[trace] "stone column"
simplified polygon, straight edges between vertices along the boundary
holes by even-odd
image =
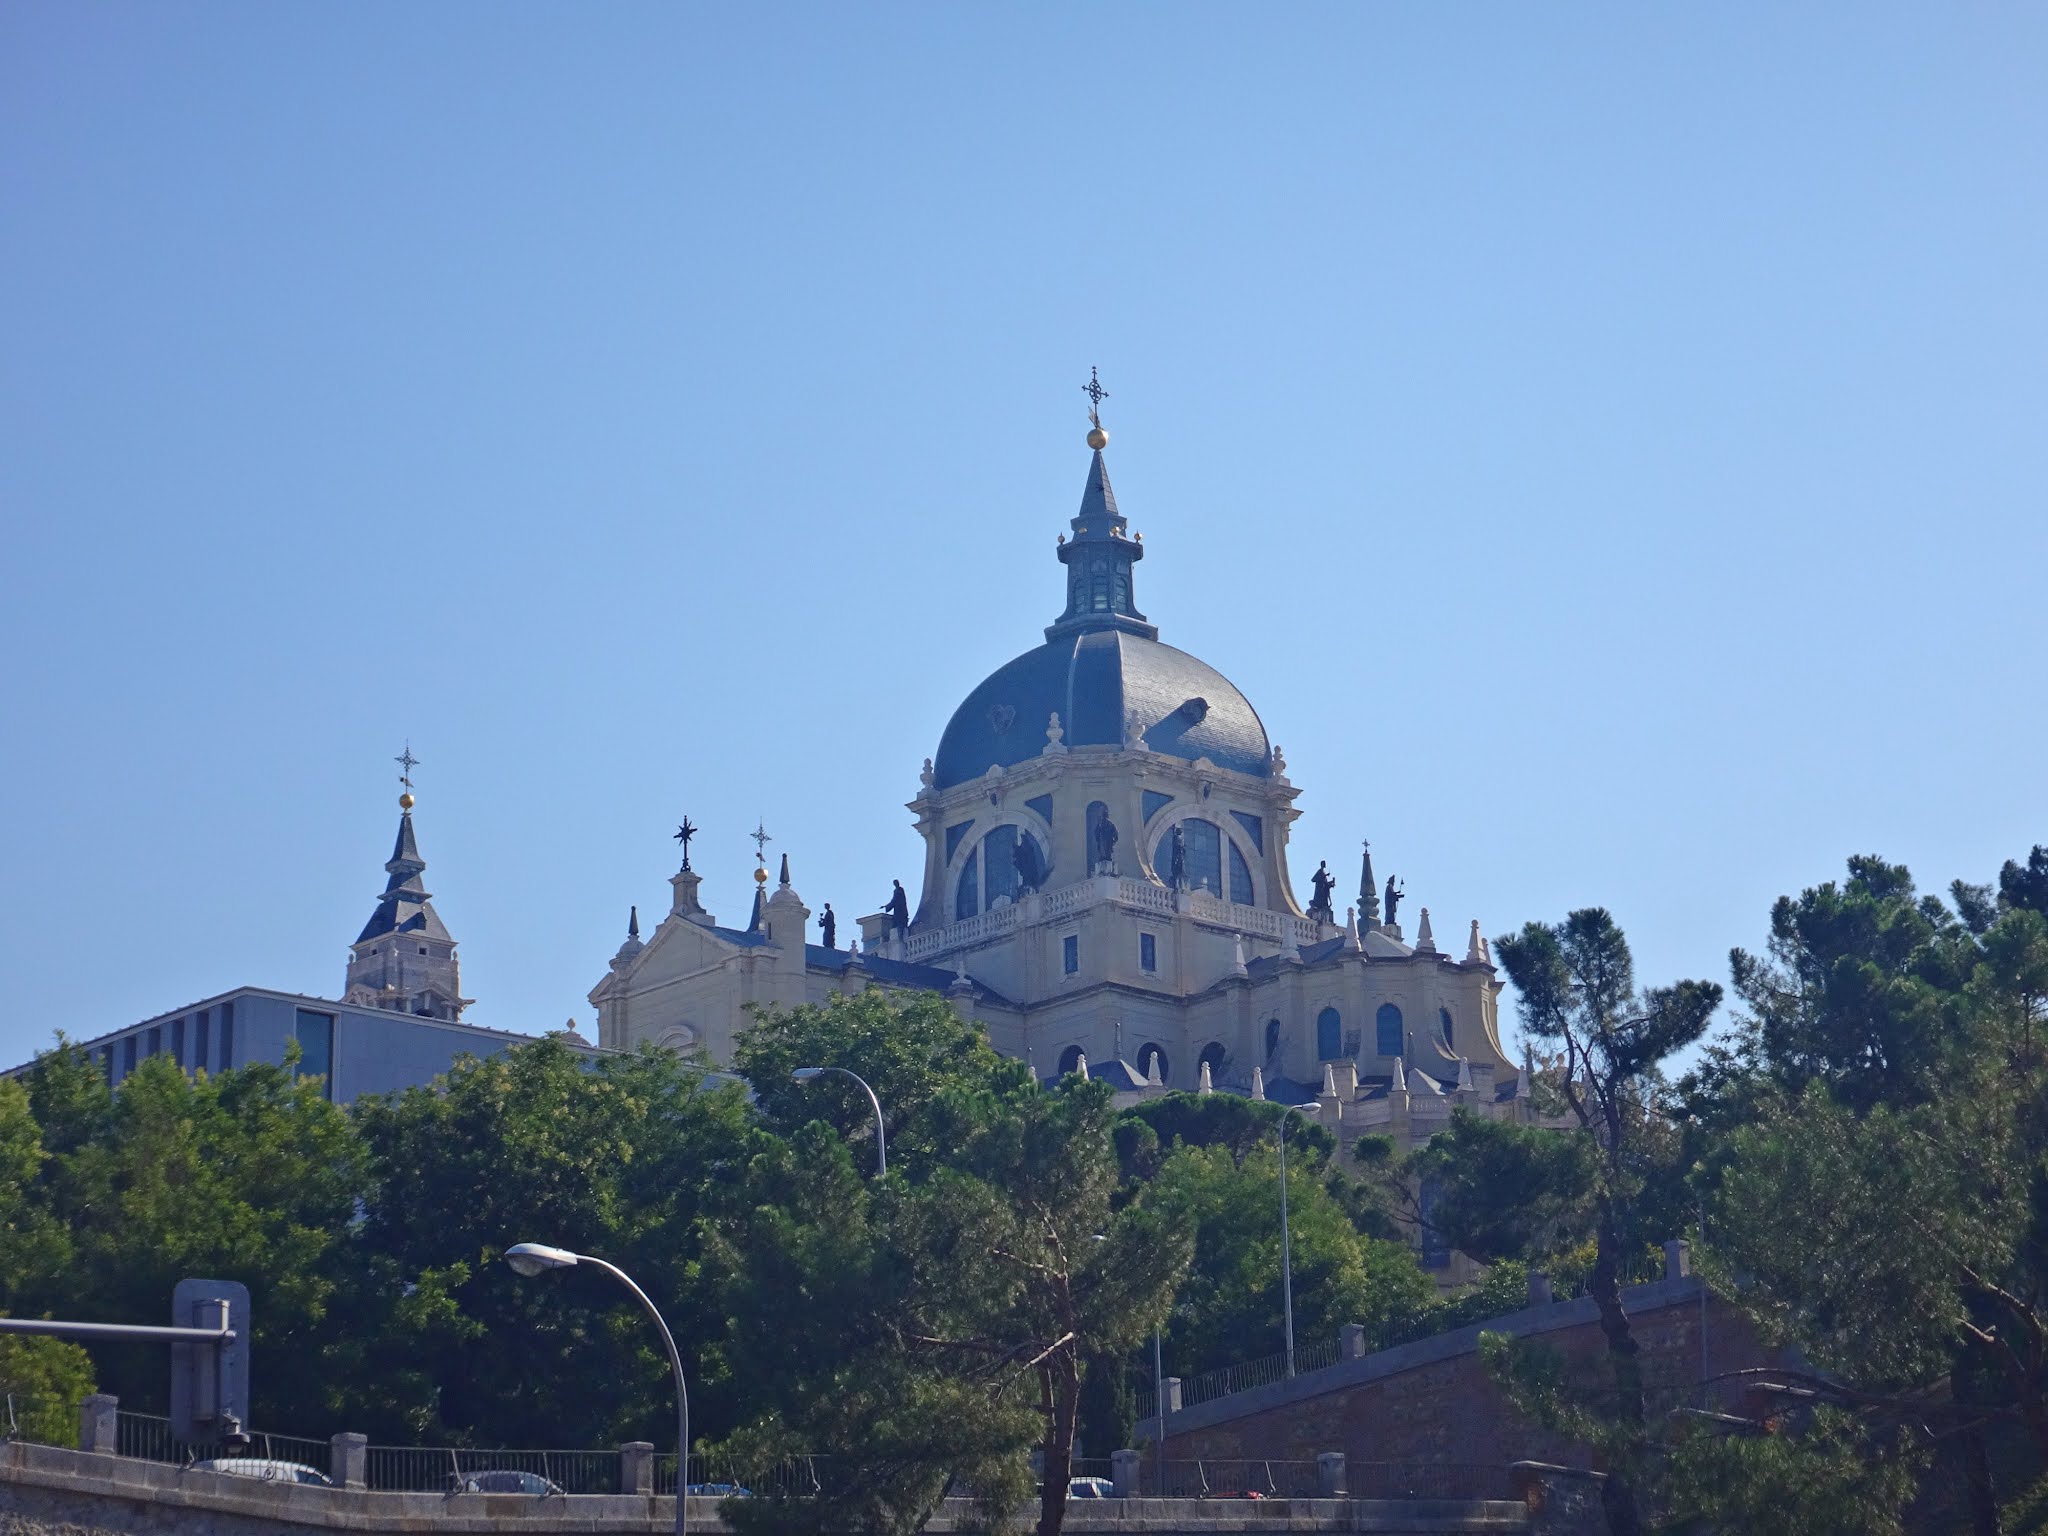
[[[654,1448],[651,1442],[637,1441],[624,1443],[619,1446],[620,1466],[620,1491],[625,1494],[647,1496],[653,1493]]]
[[[1691,1274],[1690,1259],[1690,1243],[1684,1239],[1675,1239],[1666,1242],[1663,1246],[1665,1257],[1664,1279],[1669,1280],[1687,1277]]]
[[[1138,1497],[1141,1454],[1133,1449],[1119,1449],[1111,1454],[1112,1480],[1117,1498],[1131,1498]]]
[[[1528,1276],[1528,1302],[1529,1306],[1550,1305],[1554,1300],[1553,1286],[1549,1276],[1541,1271],[1531,1271]]]
[[[1340,1359],[1354,1359],[1361,1358],[1366,1354],[1365,1331],[1362,1324],[1344,1324],[1340,1329]]]
[[[110,1395],[93,1395],[83,1399],[80,1404],[79,1449],[85,1452],[110,1455],[117,1454],[117,1422],[118,1398]]]
[[[1345,1497],[1347,1492],[1346,1460],[1343,1452],[1323,1452],[1316,1457],[1318,1496],[1326,1498]]]
[[[366,1489],[366,1460],[367,1436],[359,1433],[343,1432],[332,1435],[330,1441],[330,1479],[338,1488]]]
[[[1160,1401],[1156,1406],[1162,1421],[1166,1414],[1178,1412],[1182,1410],[1182,1378],[1168,1377],[1161,1380],[1159,1393]]]

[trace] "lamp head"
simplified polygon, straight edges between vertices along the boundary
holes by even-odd
[[[521,1275],[531,1277],[549,1269],[573,1267],[578,1263],[578,1255],[565,1249],[534,1243],[520,1243],[507,1250],[504,1256],[507,1262]]]
[[[795,1081],[802,1082],[807,1082],[823,1075],[826,1069],[819,1067],[807,1066],[794,1069],[792,1076]]]

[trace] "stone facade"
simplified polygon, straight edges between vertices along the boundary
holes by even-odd
[[[1382,910],[1368,850],[1353,908],[1297,901],[1287,859],[1298,790],[1251,703],[1220,673],[1167,644],[1135,605],[1134,567],[1145,551],[1111,492],[1098,430],[1081,505],[1055,552],[1066,570],[1067,606],[1040,644],[990,675],[960,704],[908,805],[924,847],[922,884],[901,912],[864,915],[851,950],[815,945],[786,861],[772,896],[766,866],[748,923],[725,927],[700,906],[696,873],[678,872],[669,913],[643,943],[636,921],[589,998],[598,1011],[600,1045],[623,1050],[648,1040],[727,1061],[747,1005],[790,1006],[872,986],[939,991],[985,1028],[992,1045],[1048,1078],[1084,1067],[1130,1095],[1201,1086],[1313,1106],[1344,1142],[1371,1131],[1405,1145],[1438,1129],[1458,1103],[1490,1115],[1528,1116],[1498,1034],[1499,979],[1476,921],[1457,949],[1438,948],[1428,908],[1420,909],[1413,939]]]

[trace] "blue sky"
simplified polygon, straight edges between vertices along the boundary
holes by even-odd
[[[1242,686],[1303,787],[1294,866],[1353,870],[1361,836],[1450,935],[1607,904],[1631,933],[1645,980],[1725,976],[1728,946],[1761,944],[1770,902],[1881,851],[1938,888],[2048,840],[2042,792],[2048,386],[2048,11],[2023,6],[153,6],[26,2],[0,8],[0,438],[9,845],[0,1059],[247,984],[331,994],[384,875],[401,745],[419,753],[419,838],[481,1022],[530,1031],[581,1018],[632,904],[665,911],[676,820],[692,815],[708,906],[743,918],[757,817],[811,905],[865,911],[921,865],[905,802],[955,703],[1059,612],[1054,542],[1082,491],[1087,368],[1101,366],[1117,494],[1147,544],[1138,597],[1163,634]]]

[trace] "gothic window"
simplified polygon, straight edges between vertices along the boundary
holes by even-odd
[[[1058,1075],[1063,1077],[1073,1073],[1077,1070],[1083,1054],[1079,1045],[1069,1045],[1060,1055],[1057,1068]]]
[[[1140,933],[1140,960],[1141,970],[1149,973],[1157,971],[1156,938],[1152,933]]]
[[[1317,1017],[1317,1039],[1318,1059],[1326,1061],[1338,1059],[1341,1055],[1342,1037],[1341,1015],[1335,1007],[1325,1007]]]
[[[960,875],[956,892],[955,921],[961,921],[977,915],[979,908],[979,850],[969,855]]]
[[[1228,844],[1230,878],[1229,898],[1233,903],[1249,906],[1254,904],[1254,891],[1251,873],[1245,860],[1235,844]]]
[[[1265,1028],[1265,1059],[1271,1063],[1277,1056],[1279,1051],[1282,1028],[1280,1020],[1276,1018],[1268,1021]]]
[[[1170,1081],[1170,1069],[1168,1059],[1162,1048],[1154,1043],[1149,1042],[1141,1047],[1136,1065],[1141,1076],[1149,1078],[1153,1062],[1157,1062],[1160,1081],[1164,1084]]]
[[[1208,1066],[1213,1084],[1221,1083],[1227,1059],[1227,1053],[1221,1042],[1211,1042],[1203,1047],[1198,1060],[1198,1081],[1200,1066]]]
[[[1069,935],[1063,938],[1063,972],[1067,975],[1077,974],[1079,968],[1078,957],[1078,935]]]
[[[1404,1031],[1402,1014],[1398,1007],[1390,1003],[1384,1003],[1378,1009],[1376,1015],[1376,1052],[1382,1056],[1400,1056],[1404,1054]]]
[[[1447,1050],[1455,1050],[1454,1023],[1451,1012],[1446,1008],[1440,1008],[1440,1022],[1445,1046]]]

